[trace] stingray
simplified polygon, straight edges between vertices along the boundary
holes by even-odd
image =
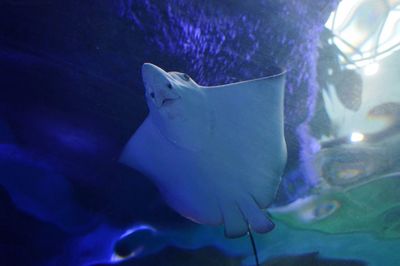
[[[264,211],[273,201],[279,185],[287,156],[286,144],[284,139],[283,108],[285,74],[279,70],[277,74],[262,78],[225,85],[208,87],[198,85],[187,74],[176,72],[166,72],[157,66],[147,63],[142,66],[142,72],[149,114],[127,143],[121,155],[121,162],[138,170],[153,181],[170,207],[183,216],[197,223],[211,225],[224,225],[226,237],[237,237],[245,235],[250,230],[261,233],[269,232],[274,226]]]

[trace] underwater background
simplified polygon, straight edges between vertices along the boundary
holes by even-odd
[[[183,218],[168,207],[152,182],[140,173],[117,162],[123,147],[148,114],[141,74],[142,63],[150,62],[170,71],[174,70],[187,73],[200,85],[219,85],[271,75],[273,65],[286,69],[285,104],[285,135],[288,151],[288,161],[276,200],[269,211],[276,228],[271,233],[254,235],[262,265],[362,265],[395,266],[400,264],[400,186],[399,175],[400,143],[399,36],[400,1],[368,0],[300,0],[215,1],[207,0],[113,0],[95,1],[1,0],[0,8],[0,265],[166,265],[255,265],[252,249],[248,238],[226,239],[221,228],[199,225]]]

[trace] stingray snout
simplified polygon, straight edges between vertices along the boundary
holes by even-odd
[[[163,82],[167,85],[169,84],[169,80],[167,79],[168,73],[163,70],[157,66],[153,64],[149,63],[144,63],[142,67],[142,75],[145,85],[150,82],[151,83],[165,81]]]
[[[145,84],[146,93],[150,99],[158,108],[171,104],[176,99],[180,98],[178,94],[173,91],[173,87],[174,87],[169,78],[168,79],[169,74],[157,66],[150,63],[145,63],[142,67],[142,71],[144,86]]]
[[[163,70],[155,65],[154,65],[150,63],[146,63],[142,65],[142,70],[143,82],[145,86],[146,90],[146,91],[150,96],[158,93],[156,91],[169,90],[172,88],[172,84],[168,78],[168,73]]]

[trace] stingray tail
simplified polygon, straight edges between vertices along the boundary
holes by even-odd
[[[249,226],[248,227],[248,233],[252,247],[254,256],[255,257],[256,265],[256,266],[260,266],[259,261],[257,250],[257,248],[253,237],[252,232]]]

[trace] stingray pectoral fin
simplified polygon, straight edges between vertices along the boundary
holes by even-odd
[[[274,224],[270,221],[266,214],[258,207],[256,202],[252,199],[250,195],[248,197],[244,197],[239,203],[240,208],[251,229],[258,233],[266,233],[270,231],[274,228]]]
[[[278,189],[280,181],[280,178],[269,178],[268,181],[264,180],[261,182],[258,181],[258,184],[255,184],[248,188],[248,191],[252,199],[257,205],[259,209],[265,209],[269,207],[271,203],[274,199]]]
[[[226,202],[221,205],[221,210],[223,214],[225,232],[225,236],[231,238],[235,238],[243,236],[248,232],[248,226],[242,213],[239,207],[236,203],[232,202]]]
[[[176,183],[171,183],[167,185],[168,189],[164,189],[163,192],[164,197],[169,206],[170,206],[179,213],[186,218],[192,221],[200,224],[217,225],[221,225],[223,222],[223,218],[220,209],[216,200],[212,197],[210,197],[211,194],[204,192],[199,194],[199,192],[195,190],[197,189],[192,187],[188,188],[187,186],[181,187]]]

